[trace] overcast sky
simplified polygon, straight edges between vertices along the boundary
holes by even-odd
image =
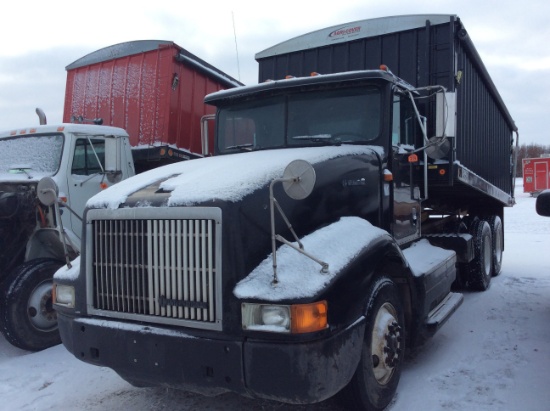
[[[142,1],[100,0],[81,2],[58,0],[47,2],[41,1],[7,0],[2,6],[3,21],[0,27],[0,131],[39,123],[34,109],[39,106],[45,110],[49,123],[62,122],[66,74],[65,67],[79,58],[98,49],[126,41],[152,39],[172,41],[246,84],[256,84],[258,67],[254,57],[256,53],[295,36],[330,26],[371,18],[405,14],[456,14],[461,18],[519,129],[520,143],[535,143],[550,145],[550,137],[547,122],[550,118],[550,44],[550,23],[550,1],[546,0],[453,0],[331,0],[281,0],[264,2],[248,0],[171,1],[167,0]]]

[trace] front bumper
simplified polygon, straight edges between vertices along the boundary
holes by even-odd
[[[319,340],[297,343],[261,340],[228,340],[198,337],[176,329],[169,329],[102,319],[73,318],[58,312],[59,327],[63,343],[70,352],[82,361],[111,368],[127,381],[138,386],[162,385],[209,395],[216,395],[226,392],[234,392],[247,396],[297,404],[318,402],[330,397],[344,387],[351,378],[359,361],[365,325],[363,318],[346,329]]]

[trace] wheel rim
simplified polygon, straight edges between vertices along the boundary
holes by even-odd
[[[386,301],[380,308],[376,316],[372,334],[371,349],[372,367],[375,378],[379,384],[384,385],[390,381],[397,365],[399,363],[401,352],[402,331],[397,318],[397,312],[394,306]]]
[[[57,328],[57,316],[52,303],[52,281],[44,281],[37,286],[30,295],[27,306],[27,314],[31,324],[38,330],[46,332],[54,330]]]
[[[502,230],[498,229],[496,230],[495,231],[495,263],[499,265],[502,259],[503,251],[503,235]]]
[[[483,239],[483,255],[484,259],[483,262],[484,272],[485,276],[490,276],[491,272],[492,258],[492,247],[491,240],[489,236],[484,236]]]

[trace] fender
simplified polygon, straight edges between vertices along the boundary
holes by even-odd
[[[276,289],[272,287],[273,273],[273,262],[271,254],[234,288],[233,293],[240,301],[260,302],[271,301],[286,304],[307,303],[326,299],[329,305],[329,325],[338,329],[345,328],[365,315],[369,288],[372,282],[377,276],[384,275],[392,278],[401,290],[404,306],[409,306],[414,299],[414,276],[401,250],[390,234],[359,217],[343,217],[339,221],[315,231],[301,238],[304,249],[327,264],[327,271],[323,272],[317,262],[284,245],[277,250],[278,272],[279,281]]]
[[[329,303],[329,323],[340,329],[363,319],[367,313],[368,291],[373,281],[381,275],[389,276],[397,285],[403,306],[408,337],[413,339],[418,329],[421,313],[413,307],[418,307],[420,296],[414,276],[401,250],[393,238],[381,229],[379,234],[363,248],[357,256],[337,274],[335,278],[317,299],[326,299]]]

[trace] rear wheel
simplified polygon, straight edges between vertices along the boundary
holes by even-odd
[[[491,228],[492,236],[492,249],[493,247],[492,258],[493,270],[492,275],[495,276],[499,275],[502,267],[502,261],[504,245],[504,239],[503,226],[501,218],[496,215],[492,215],[494,216],[489,217],[488,222]]]
[[[404,354],[404,347],[403,326],[404,320],[403,313],[395,284],[388,278],[382,277],[373,283],[370,290],[366,316],[366,326],[360,362],[352,379],[340,395],[350,409],[357,410],[383,410],[391,401],[395,394],[401,373]]]
[[[484,291],[489,288],[493,270],[493,243],[491,229],[488,222],[484,220],[475,219],[472,224],[470,231],[474,238],[474,258],[466,267],[469,287],[475,290]]]
[[[53,274],[63,265],[61,261],[43,258],[29,261],[15,268],[9,275],[3,283],[4,292],[0,305],[0,328],[6,339],[13,345],[26,350],[38,351],[60,343],[57,322],[57,316],[52,303],[52,294]]]

